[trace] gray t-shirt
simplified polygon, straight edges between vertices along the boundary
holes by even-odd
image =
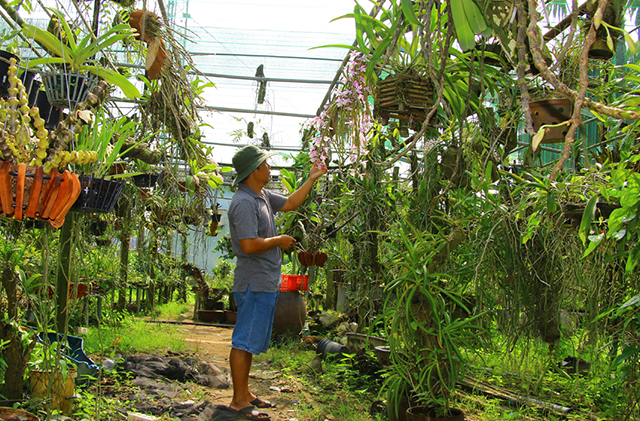
[[[230,233],[233,250],[237,257],[237,261],[234,276],[233,292],[245,292],[248,285],[253,292],[279,292],[281,280],[281,247],[275,247],[263,253],[257,254],[247,254],[242,251],[239,241],[244,239],[255,238],[269,238],[277,235],[274,214],[284,206],[288,198],[262,188],[261,196],[242,182],[232,199],[228,212]]]

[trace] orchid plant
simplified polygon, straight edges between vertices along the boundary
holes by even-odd
[[[310,155],[312,162],[323,166],[330,160],[332,149],[352,163],[363,163],[362,157],[368,154],[368,136],[374,124],[373,115],[373,103],[369,100],[372,93],[371,88],[365,83],[365,75],[367,67],[365,56],[359,53],[354,53],[344,69],[342,80],[334,94],[332,101],[324,106],[324,110],[307,124],[307,128],[311,130]]]

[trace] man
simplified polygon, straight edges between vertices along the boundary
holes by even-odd
[[[281,279],[281,249],[291,248],[296,241],[290,235],[277,235],[273,213],[280,211],[290,211],[299,207],[308,195],[316,179],[327,172],[326,167],[320,168],[315,165],[311,169],[309,179],[296,191],[288,197],[264,189],[271,176],[267,159],[276,153],[267,153],[250,144],[238,150],[234,156],[232,162],[237,174],[233,183],[238,189],[231,202],[228,214],[231,239],[233,250],[237,257],[233,288],[234,298],[238,308],[237,319],[232,337],[232,348],[230,354],[230,363],[234,392],[229,408],[250,420],[270,420],[269,415],[258,409],[274,407],[271,403],[260,399],[249,391],[248,379],[253,356],[268,351]]]

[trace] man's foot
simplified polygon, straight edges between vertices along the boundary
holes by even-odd
[[[266,400],[262,400],[261,398],[257,397],[252,401],[249,403],[259,409],[271,408],[275,408],[277,404],[272,404],[272,403]]]
[[[242,409],[238,410],[228,407],[229,410],[239,415],[248,420],[255,421],[269,421],[272,419],[268,413],[262,412],[258,410],[253,406],[249,406]]]

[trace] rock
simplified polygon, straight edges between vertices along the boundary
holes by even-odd
[[[334,323],[338,320],[338,317],[332,314],[325,312],[323,312],[319,317],[319,321],[322,325],[327,326],[328,326]]]
[[[323,374],[322,359],[321,355],[317,355],[312,361],[307,364],[303,370],[305,372],[313,372],[317,374]]]
[[[263,380],[272,380],[281,376],[280,372],[276,371],[267,371],[257,370],[252,372],[251,372],[249,376],[256,379]]]
[[[219,368],[213,364],[204,361],[199,363],[199,369],[200,373],[215,376],[224,375],[224,372]]]

